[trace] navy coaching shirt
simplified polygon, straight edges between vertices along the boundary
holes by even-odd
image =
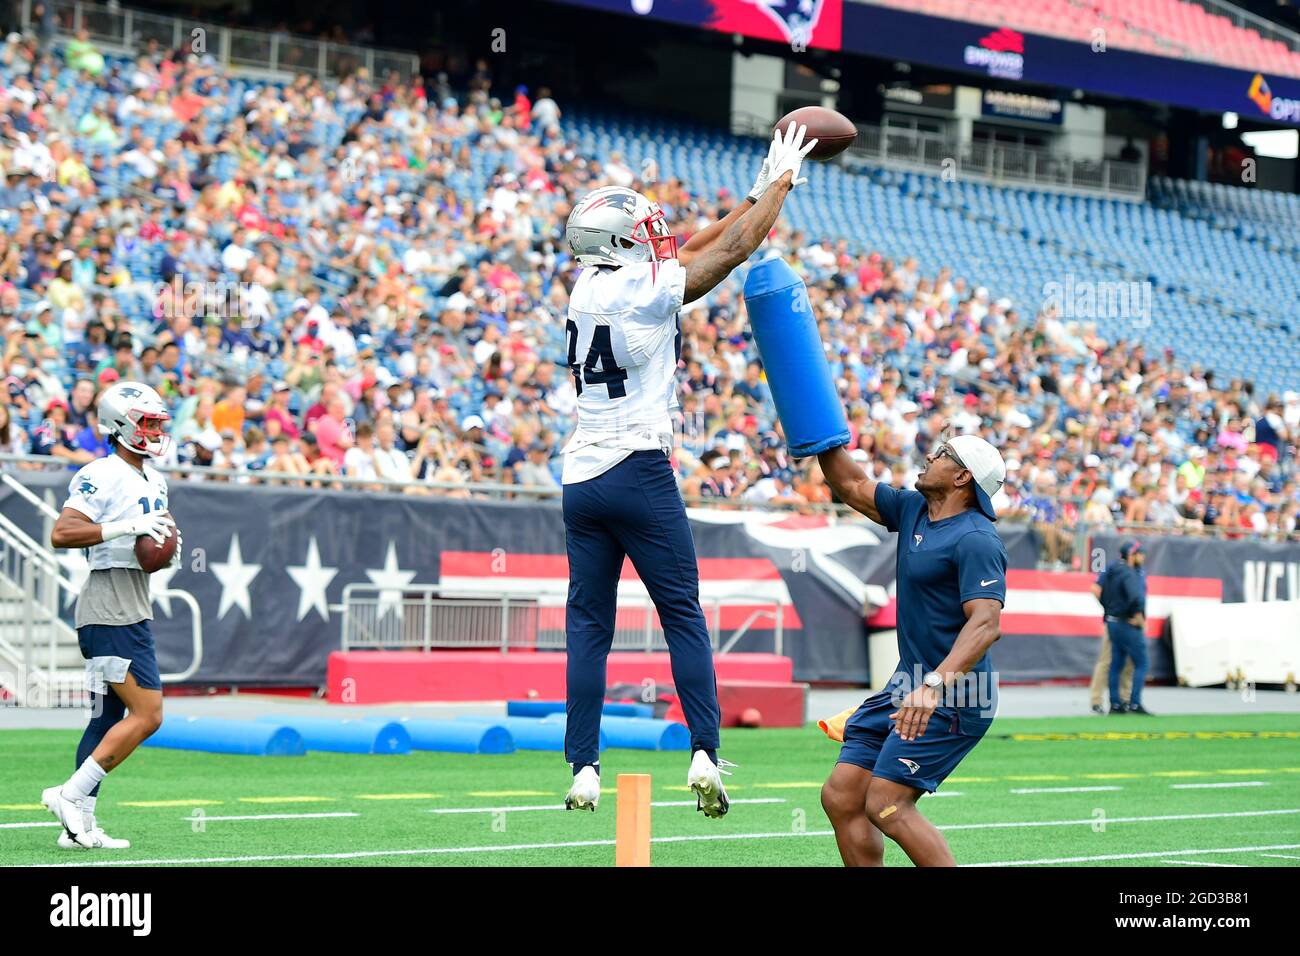
[[[962,604],[976,598],[992,598],[1005,606],[1007,554],[992,522],[975,507],[932,523],[926,501],[920,492],[877,484],[874,501],[887,529],[899,533],[896,567],[897,626],[900,663],[888,686],[903,695],[918,685],[923,674],[937,669],[951,650],[966,620]],[[982,733],[992,721],[997,701],[996,682],[987,653],[969,672],[971,676],[958,710],[962,733]],[[987,688],[987,700],[975,694],[978,687]]]

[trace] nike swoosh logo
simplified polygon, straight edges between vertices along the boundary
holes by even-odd
[[[981,580],[980,585],[981,587],[985,587],[999,580],[995,578],[996,579],[991,579],[987,581]]]

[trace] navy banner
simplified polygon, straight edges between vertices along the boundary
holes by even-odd
[[[801,4],[790,0],[559,0],[566,3],[634,16],[645,16],[687,26],[772,40],[796,49],[816,47],[935,66],[990,79],[1019,81],[1215,112],[1229,111],[1264,122],[1300,127],[1300,81],[1262,73],[1128,51],[1109,46],[1103,29],[1085,43],[1021,32],[1010,28],[940,18],[867,3],[821,0]]]
[[[517,594],[538,600],[540,629],[562,633],[567,579],[563,522],[558,503],[472,501],[400,494],[295,489],[172,480],[170,506],[184,534],[185,565],[153,575],[155,583],[189,592],[200,603],[205,647],[195,684],[322,685],[329,653],[341,646],[340,603],[347,583],[377,584],[395,595],[409,587],[434,583],[446,593]],[[797,680],[864,683],[868,680],[867,627],[862,616],[866,584],[893,591],[896,537],[867,522],[837,522],[818,516],[698,509],[690,513],[699,558],[701,599],[711,620],[716,612],[723,641],[759,611],[785,604],[783,652],[792,658]],[[994,664],[1006,681],[1078,678],[1090,674],[1101,632],[1101,611],[1090,591],[1094,571],[1054,573],[1035,570],[1038,536],[1024,525],[999,527],[1010,558],[1002,638],[993,649]],[[1161,638],[1171,608],[1202,603],[1300,599],[1300,544],[1153,536],[1145,539],[1154,678],[1172,675]],[[182,601],[157,600],[154,625],[163,672],[184,670],[190,663],[190,613]],[[47,536],[45,522],[29,504],[0,484],[0,510],[38,540]],[[65,499],[68,475],[30,472],[18,476],[57,509]],[[756,620],[732,650],[773,651],[775,637],[770,619]],[[1118,553],[1119,537],[1095,536],[1087,566],[1102,566]],[[81,552],[59,552],[66,573],[76,582],[86,573]],[[635,599],[645,592],[627,565],[620,594]],[[897,609],[887,608],[878,624],[887,627]]]

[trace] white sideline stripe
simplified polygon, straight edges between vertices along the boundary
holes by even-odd
[[[1202,783],[1171,784],[1170,789],[1212,789],[1246,787],[1268,786],[1268,782],[1262,781],[1242,781],[1238,782]]]
[[[1295,860],[1300,860],[1300,856],[1283,854],[1264,853],[1260,855],[1265,857],[1286,859]]]
[[[1198,855],[1220,853],[1237,853],[1300,848],[1300,844],[1277,845],[1215,848],[1100,855],[1029,860],[1000,861],[971,864],[965,864],[966,867],[992,867],[1067,864],[1076,863],[1159,858],[1183,855]]]
[[[1187,860],[1177,860],[1167,859],[1160,862],[1170,865],[1205,866],[1212,867],[1236,867],[1241,868],[1247,866],[1244,864],[1222,863]]]
[[[1079,793],[1113,791],[1118,791],[1124,789],[1120,786],[1089,786],[1085,787],[1030,788],[1014,788],[1009,791],[1014,794],[1039,794],[1062,793]]]
[[[565,811],[563,804],[526,805],[468,808],[447,808],[429,809],[424,812],[436,814],[495,813],[502,812]],[[750,798],[731,800],[729,805],[746,804],[763,804],[786,803],[785,798]],[[697,807],[697,800],[682,800],[680,801],[651,801],[651,807]]]
[[[37,867],[180,865],[376,858],[376,857],[508,852],[524,850],[614,846],[614,839],[486,846],[420,848],[309,854],[260,855],[252,856],[96,861],[56,864],[31,864]],[[1300,843],[1215,850],[1161,851],[1149,853],[976,864],[971,866],[999,866],[1047,863],[1192,855],[1211,852],[1255,852],[1269,850],[1300,849]],[[834,836],[834,830],[817,831],[694,835],[652,838],[651,843],[664,843],[777,838],[801,838]],[[1298,809],[1120,818],[1110,818],[1105,822],[1154,822],[1189,819],[1211,819],[1300,813]],[[1076,825],[1092,825],[1096,820],[1090,818],[1081,820],[970,824],[938,826],[939,830],[951,830]]]
[[[0,829],[36,828],[41,827],[63,827],[59,821],[49,821],[17,822],[0,824]]]
[[[290,813],[243,815],[218,815],[184,816],[178,819],[188,822],[193,822],[271,820],[314,819],[331,818],[348,818],[357,817],[362,814],[355,812],[321,812],[296,814]]]

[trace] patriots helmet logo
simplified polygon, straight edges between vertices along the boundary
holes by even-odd
[[[142,393],[140,390],[132,387],[123,387],[118,390],[120,395],[127,398],[132,398],[139,397]]]
[[[810,42],[819,20],[825,0],[751,0],[761,11],[780,27],[786,38],[796,48],[806,48]]]
[[[910,774],[914,775],[918,772],[920,768],[918,763],[906,758],[896,758],[906,766]]]

